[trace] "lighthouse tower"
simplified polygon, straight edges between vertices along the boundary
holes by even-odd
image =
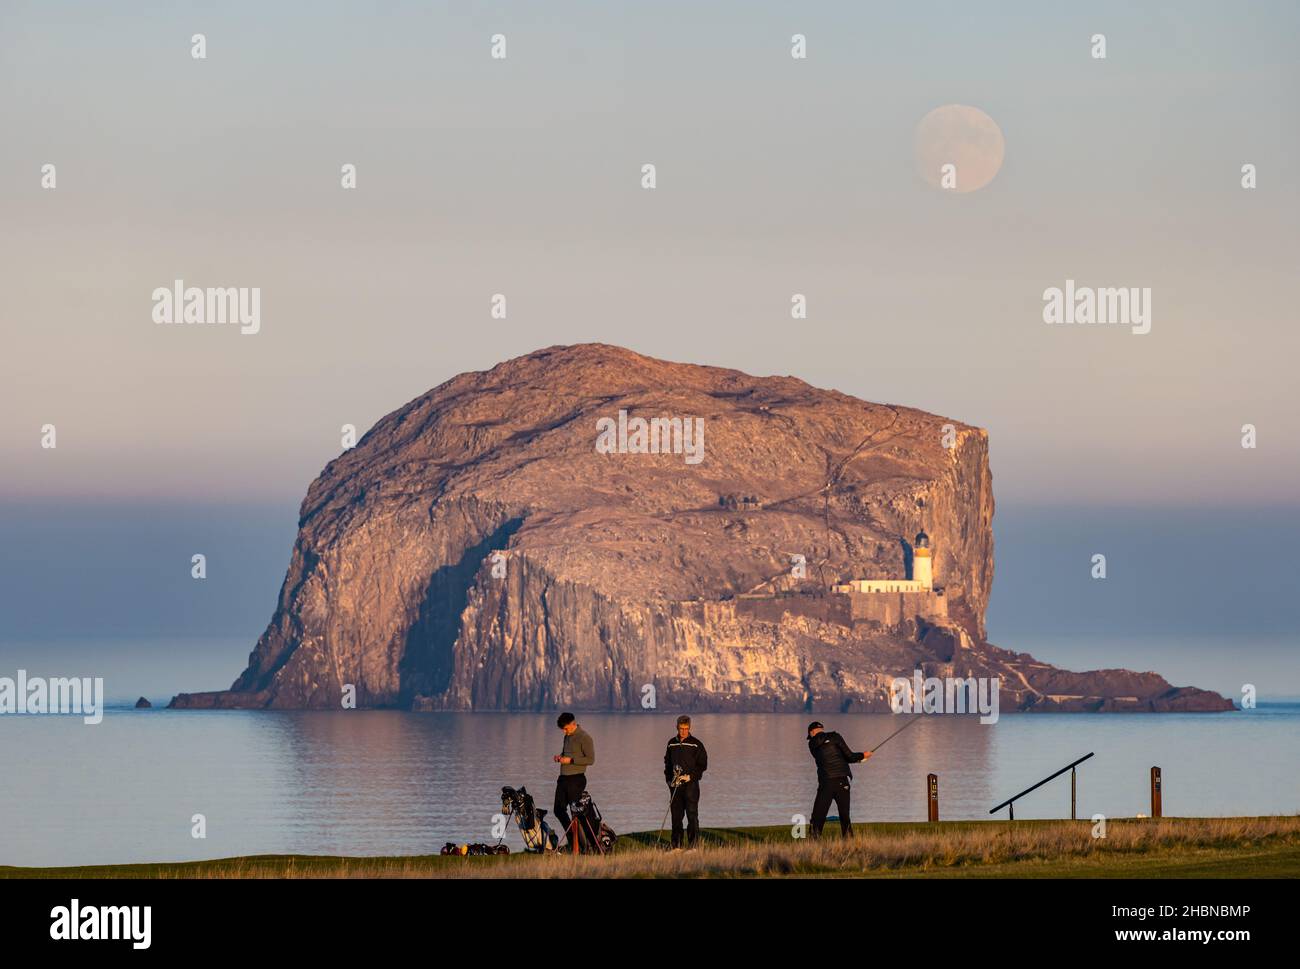
[[[923,530],[916,534],[913,547],[912,579],[917,582],[925,589],[931,589],[933,585],[932,560],[929,537]]]

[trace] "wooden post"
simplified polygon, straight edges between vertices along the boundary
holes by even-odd
[[[939,820],[938,795],[938,779],[936,774],[932,773],[927,775],[927,790],[928,822],[936,822]]]
[[[1150,770],[1151,800],[1151,814],[1152,818],[1162,818],[1161,769],[1157,766],[1152,766]]]
[[[1071,771],[1071,820],[1077,820],[1077,799],[1076,776],[1076,770],[1072,768]]]

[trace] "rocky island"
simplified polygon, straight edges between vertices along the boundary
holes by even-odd
[[[176,695],[175,708],[339,708],[350,695],[357,706],[436,710],[642,710],[645,698],[674,711],[889,711],[889,684],[898,676],[999,677],[1003,711],[1230,711],[1231,700],[1194,687],[1175,687],[1153,672],[1063,670],[986,642],[984,618],[993,576],[993,494],[985,430],[906,407],[870,403],[788,377],[755,377],[737,371],[657,360],[618,347],[590,344],[548,348],[444,383],[382,419],[313,481],[301,506],[298,534],[275,613],[230,691]]]

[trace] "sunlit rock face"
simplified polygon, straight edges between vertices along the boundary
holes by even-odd
[[[177,695],[173,707],[338,708],[342,706],[461,710],[641,710],[645,704],[695,711],[889,710],[889,683],[914,674],[1000,677],[1003,709],[1220,709],[1231,705],[1216,694],[1174,689],[1158,676],[1117,671],[1075,675],[984,643],[984,617],[993,573],[993,501],[985,430],[908,408],[870,403],[788,377],[753,377],[737,371],[661,361],[608,345],[550,347],[447,382],[382,419],[313,482],[301,507],[299,531],[276,611],[230,691]],[[909,578],[912,536],[928,532],[934,584],[946,608],[925,616],[889,609],[854,608],[832,588],[851,579]]]

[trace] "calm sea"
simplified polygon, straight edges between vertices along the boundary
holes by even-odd
[[[98,726],[71,716],[0,716],[0,864],[27,866],[170,861],[264,853],[386,855],[436,852],[445,841],[491,841],[501,785],[525,786],[550,808],[560,739],[552,714],[417,714],[381,711],[313,712],[175,711],[110,708]],[[1161,766],[1166,815],[1294,815],[1300,808],[1300,703],[1285,702],[1227,714],[1007,715],[988,727],[969,717],[930,716],[898,736],[855,772],[854,812],[856,820],[924,820],[926,774],[938,774],[943,819],[987,818],[990,807],[1086,753],[1097,755],[1078,769],[1079,815],[1131,816],[1149,810],[1149,767]],[[803,738],[808,714],[793,715],[697,715],[694,730],[707,746],[711,764],[702,784],[701,819],[705,825],[782,824],[810,811],[816,773]],[[616,831],[653,830],[664,814],[663,747],[674,731],[672,714],[589,714],[578,718],[596,740],[597,763],[588,773],[591,792]],[[904,721],[884,715],[818,716],[858,749],[875,745]],[[1068,773],[1018,802],[1017,817],[1069,817]],[[191,837],[192,816],[206,817],[206,839]],[[518,834],[511,830],[507,843],[518,849]]]

